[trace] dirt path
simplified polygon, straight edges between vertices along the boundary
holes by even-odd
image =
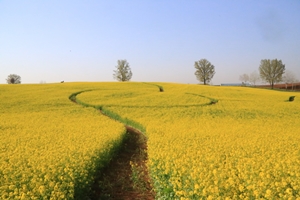
[[[110,200],[131,200],[135,199],[144,200],[150,200],[154,199],[155,195],[152,189],[150,182],[146,165],[147,155],[146,151],[147,149],[147,145],[145,136],[141,133],[130,127],[126,127],[127,129],[127,134],[121,149],[119,153],[110,163],[106,168],[99,173],[95,182],[93,186],[93,193],[92,199]]]
[[[151,200],[155,199],[155,194],[152,187],[146,164],[147,160],[147,139],[143,133],[129,126],[125,126],[127,131],[126,135],[119,152],[110,162],[108,166],[100,171],[96,175],[92,189],[92,194],[87,195],[90,200]],[[78,104],[75,96],[81,92],[72,94],[69,98],[73,102]],[[103,114],[101,110],[99,111]]]

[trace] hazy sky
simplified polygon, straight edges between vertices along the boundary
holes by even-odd
[[[67,82],[82,81],[114,81],[113,74],[118,59],[127,59],[133,72],[132,81],[151,81],[189,83],[198,83],[195,74],[194,62],[204,58],[208,60],[215,66],[216,74],[212,80],[212,84],[239,82],[239,76],[244,73],[250,73],[258,69],[261,59],[281,59],[288,70],[293,71],[300,80],[300,0],[294,0],[165,0],[137,0],[101,1],[53,0],[49,1],[31,0],[0,0],[0,83],[6,83],[7,76],[14,73],[22,76],[22,83],[59,82],[63,80]]]

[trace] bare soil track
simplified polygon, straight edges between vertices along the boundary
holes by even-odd
[[[127,131],[126,136],[118,153],[105,168],[97,172],[96,177],[92,186],[92,193],[85,195],[91,200],[155,200],[155,193],[151,184],[150,178],[146,164],[147,160],[147,139],[143,133],[132,127],[125,125]],[[70,100],[77,104],[76,95],[80,93],[75,93],[69,97]],[[101,110],[99,112],[103,114]]]
[[[90,197],[91,199],[104,200],[131,200],[135,199],[142,200],[150,200],[155,199],[155,195],[152,189],[146,165],[147,155],[146,151],[147,149],[146,137],[141,133],[134,129],[130,127],[126,126],[127,134],[119,153],[109,164],[105,169],[99,172],[93,186],[93,193]]]

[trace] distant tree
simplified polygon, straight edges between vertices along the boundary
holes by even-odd
[[[240,75],[239,79],[243,82],[249,82],[249,75],[247,74],[242,74],[244,75]]]
[[[129,64],[126,60],[118,60],[118,65],[116,66],[116,70],[114,70],[114,74],[113,75],[114,79],[116,79],[116,80],[124,82],[125,81],[129,81],[131,79],[132,75],[132,74]]]
[[[294,73],[288,70],[286,70],[286,72],[284,74],[282,78],[282,80],[286,85],[286,90],[287,88],[287,84],[292,84],[292,91],[293,89],[293,85],[296,81],[297,83],[297,79]]]
[[[272,89],[274,88],[274,83],[276,83],[282,81],[282,75],[284,74],[285,70],[285,66],[282,62],[281,60],[273,59],[275,60],[265,59],[260,61],[262,62],[261,63],[259,68],[260,76],[262,79],[269,83]]]
[[[195,73],[196,77],[199,81],[204,83],[204,85],[205,85],[210,82],[213,77],[215,73],[215,69],[214,65],[212,65],[209,61],[205,59],[201,59],[201,60],[195,62],[194,67],[196,68],[196,72]]]
[[[261,80],[260,79],[260,78],[259,74],[256,72],[258,71],[254,71],[250,74],[249,78],[249,82],[253,85],[255,86],[257,81]]]
[[[18,75],[14,74],[10,74],[10,76],[9,74],[6,80],[8,84],[20,84],[21,82],[21,77]]]

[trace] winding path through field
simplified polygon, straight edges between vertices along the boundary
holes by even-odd
[[[122,146],[119,151],[106,167],[97,174],[93,186],[93,194],[87,195],[92,199],[100,199],[133,200],[131,199],[151,200],[155,199],[155,194],[152,187],[146,164],[147,158],[147,138],[140,130],[124,124],[127,131],[125,139],[122,143]],[[75,97],[83,91],[72,94],[69,99],[75,103],[80,104]],[[96,108],[104,115],[105,115],[100,108]]]
[[[108,166],[97,174],[93,187],[93,194],[88,196],[93,199],[124,199],[122,200],[141,199],[150,200],[155,199],[155,194],[153,188],[151,187],[151,183],[146,164],[147,160],[147,138],[143,132],[143,131],[128,125],[129,124],[124,124],[127,131],[125,139],[119,152],[111,161]],[[92,107],[99,110],[102,114],[116,121],[113,117],[103,112],[103,106],[96,106],[82,102],[77,99],[77,95],[85,92],[94,91],[92,90],[85,90],[74,93],[69,96],[69,99],[75,103],[85,106]],[[215,104],[218,100],[198,94],[186,93],[186,94],[198,96],[206,98],[210,100],[210,103],[198,104],[195,106],[203,106]],[[150,84],[159,88],[159,92],[163,92],[164,90],[162,86]],[[118,121],[122,123],[121,116]],[[137,123],[132,121],[133,123]]]

